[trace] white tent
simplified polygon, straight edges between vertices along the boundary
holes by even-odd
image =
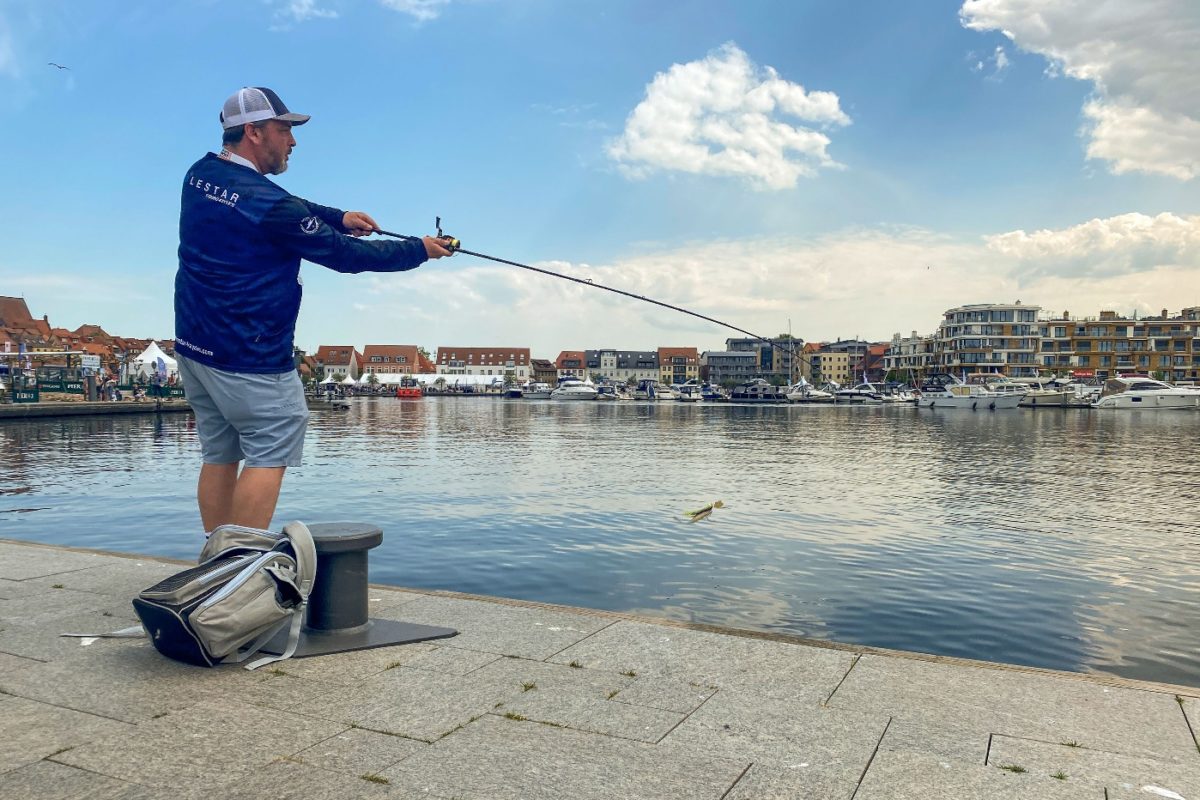
[[[144,380],[151,380],[156,372],[159,359],[165,364],[167,376],[178,376],[178,365],[176,360],[164,352],[153,340],[143,352],[128,364],[129,377],[135,380],[140,378]]]
[[[328,384],[332,384],[337,383],[331,373],[324,380],[320,381],[320,384],[324,385]]]
[[[341,382],[341,384],[346,385],[356,385],[356,380],[351,376],[347,375]]]

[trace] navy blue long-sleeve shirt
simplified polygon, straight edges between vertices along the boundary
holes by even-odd
[[[342,225],[343,211],[297,198],[255,170],[209,153],[189,168],[182,189],[180,225],[179,266],[175,281],[176,353],[227,372],[278,373],[293,370],[293,341],[302,295],[299,273],[301,259],[344,273],[403,271],[417,267],[428,258],[421,240],[367,241],[348,236]]]

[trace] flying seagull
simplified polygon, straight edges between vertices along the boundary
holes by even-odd
[[[53,62],[48,62],[48,65],[55,67],[61,70],[70,70],[70,68]]]

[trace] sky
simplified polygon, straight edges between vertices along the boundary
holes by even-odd
[[[89,322],[126,337],[171,338],[180,191],[187,166],[220,146],[220,104],[241,86],[271,86],[292,110],[310,114],[280,185],[304,199],[371,214],[385,230],[432,234],[435,216],[468,249],[557,271],[677,305],[765,336],[788,332],[810,341],[931,333],[948,307],[1016,300],[1052,312],[1145,314],[1200,305],[1200,4],[1190,0],[955,0],[842,2],[550,0],[0,0],[0,295],[23,296],[34,314],[71,330]],[[687,347],[718,351],[735,332],[674,311],[460,254],[406,273],[343,275],[307,263],[296,344],[311,352],[321,344],[528,347],[541,359],[567,349]]]

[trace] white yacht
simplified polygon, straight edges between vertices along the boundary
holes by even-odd
[[[1078,405],[1075,388],[1051,380],[1035,379],[1027,379],[1023,381],[1028,387],[1019,404],[1021,408],[1052,407],[1065,407],[1071,405]]]
[[[683,384],[677,388],[677,395],[676,399],[681,402],[699,402],[702,398],[701,387],[697,384]]]
[[[552,393],[552,389],[549,384],[542,382],[533,382],[526,385],[523,389],[523,399],[550,399]]]
[[[813,386],[802,376],[799,381],[787,388],[786,395],[789,402],[826,402],[833,402],[834,398],[833,393]]]
[[[876,405],[883,403],[883,393],[871,383],[861,383],[851,388],[844,388],[837,391],[834,396],[834,402],[839,403],[867,404]]]
[[[949,374],[941,373],[930,375],[922,385],[917,406],[924,408],[956,408],[972,410],[991,410],[1014,409],[1018,407],[1022,395],[1017,393],[1004,393],[994,392],[981,385],[969,385]]]
[[[1111,378],[1107,381],[1099,399],[1092,403],[1092,408],[1103,409],[1159,409],[1200,408],[1200,393],[1197,389],[1173,386],[1167,383],[1146,377],[1127,376]]]
[[[576,378],[564,378],[559,381],[559,386],[551,392],[550,399],[559,400],[595,400],[598,394],[596,387],[590,380],[580,380]]]
[[[633,393],[634,400],[672,400],[676,399],[677,395],[669,386],[664,385],[653,379],[643,379],[638,381],[637,385]]]

